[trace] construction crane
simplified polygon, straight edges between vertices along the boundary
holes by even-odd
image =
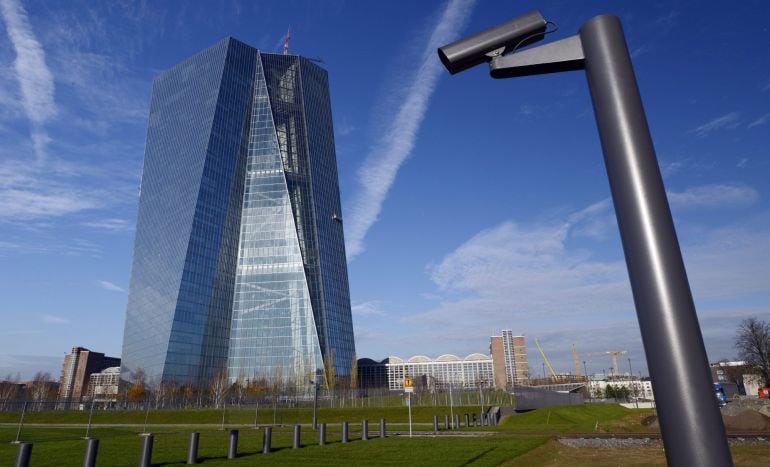
[[[577,352],[575,343],[573,343],[572,346],[572,355],[575,368],[576,372],[576,377],[579,378],[581,377],[581,372],[580,368],[578,352]]]
[[[612,359],[612,367],[613,375],[619,374],[617,360],[617,355],[623,355],[629,353],[625,350],[620,351],[615,351],[593,352],[584,355],[588,357],[592,356],[605,355],[611,355]]]
[[[537,347],[540,353],[543,358],[544,362],[547,366],[551,373],[554,381],[558,381],[558,378],[554,370],[548,360],[541,347],[537,338],[538,337],[534,337],[534,340]]]

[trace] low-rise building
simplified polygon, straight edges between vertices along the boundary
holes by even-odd
[[[107,368],[120,366],[120,358],[108,357],[103,353],[95,352],[83,347],[73,347],[71,353],[65,356],[62,368],[58,396],[61,401],[78,403],[88,393],[88,385],[91,374],[99,372]]]

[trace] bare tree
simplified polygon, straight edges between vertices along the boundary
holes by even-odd
[[[245,376],[241,371],[238,376],[233,386],[233,390],[235,394],[238,408],[240,408],[247,391],[248,382]]]
[[[770,386],[770,324],[753,317],[743,320],[739,326],[735,340],[735,346],[739,353],[739,357],[744,360],[749,368],[759,374],[766,386]]]
[[[209,391],[211,399],[211,402],[217,410],[224,402],[225,397],[228,391],[228,379],[226,370],[222,369],[215,372],[215,373],[210,381],[209,387]]]
[[[31,392],[30,394],[32,401],[39,402],[47,399],[52,386],[51,376],[49,373],[37,372],[34,377],[30,388]]]

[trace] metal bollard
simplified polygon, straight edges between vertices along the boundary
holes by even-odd
[[[140,461],[140,467],[150,467],[151,465],[152,454],[154,438],[153,434],[147,434],[144,438],[142,445]]]
[[[83,464],[83,467],[95,467],[96,465],[97,456],[99,443],[99,440],[94,438],[89,438],[87,441],[86,446]]]
[[[453,428],[455,429],[459,429],[460,427],[460,416],[459,414],[455,414],[454,417],[454,424]]]
[[[444,417],[444,428],[445,430],[449,430],[449,416],[445,414]]]
[[[263,441],[263,453],[266,454],[271,452],[271,443],[272,427],[268,426],[264,428]]]
[[[238,430],[230,430],[229,443],[227,459],[233,459],[237,458],[238,454],[237,455],[238,438],[239,434]]]
[[[294,425],[293,434],[293,438],[292,447],[293,449],[297,449],[301,447],[301,427],[298,423]]]
[[[17,467],[28,467],[29,465],[33,444],[34,443],[27,443],[23,442],[20,443],[17,455],[14,466]]]
[[[386,433],[386,422],[384,418],[381,418],[380,421],[380,438],[384,438],[387,436]]]
[[[325,445],[326,443],[326,423],[321,423],[319,427],[319,445]]]
[[[361,435],[361,439],[364,440],[368,440],[368,420],[364,419],[363,421],[362,419]]]
[[[476,427],[478,426],[478,421],[477,416],[476,414],[472,414],[472,416],[473,426]]]
[[[342,422],[342,437],[341,442],[343,443],[347,443],[349,439],[349,424],[347,421],[343,421],[345,422]]]
[[[468,413],[464,414],[465,423],[465,427],[467,428],[470,427],[470,418]]]
[[[198,451],[199,439],[200,433],[196,432],[192,432],[190,435],[187,458],[187,464],[198,464]]]
[[[438,418],[435,414],[433,417],[433,430],[434,432],[438,432],[439,431],[438,426]]]

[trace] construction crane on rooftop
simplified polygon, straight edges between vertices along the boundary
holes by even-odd
[[[581,378],[581,373],[578,353],[576,349],[576,345],[574,342],[572,345],[572,355],[575,368],[576,372],[575,374],[577,378]]]
[[[555,372],[547,358],[544,353],[544,352],[541,347],[537,338],[538,337],[534,337],[534,340],[537,347],[540,353],[543,358],[544,362],[547,366],[551,373],[554,381],[557,382],[558,378]]]
[[[602,355],[611,355],[612,359],[612,374],[615,375],[619,374],[618,368],[617,357],[619,355],[624,355],[628,353],[626,350],[616,351],[592,352],[584,355],[587,357]]]

